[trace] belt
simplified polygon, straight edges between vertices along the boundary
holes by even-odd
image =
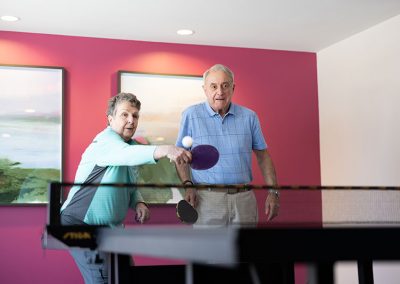
[[[235,194],[243,192],[246,192],[252,190],[252,189],[244,187],[242,188],[198,188],[198,190],[206,190],[210,192],[220,192],[228,194]]]

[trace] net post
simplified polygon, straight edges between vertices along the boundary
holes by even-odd
[[[61,189],[61,184],[57,182],[50,182],[48,188],[48,199],[49,199],[47,207],[47,225],[52,226],[57,225],[61,225],[60,211],[62,202]]]

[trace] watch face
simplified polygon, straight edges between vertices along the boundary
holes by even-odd
[[[272,190],[269,192],[275,195],[279,198],[280,196],[280,192],[276,190]]]

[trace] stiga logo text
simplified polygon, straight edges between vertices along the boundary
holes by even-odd
[[[92,237],[90,233],[88,232],[68,232],[63,235],[63,239],[79,240],[84,239],[91,239]]]

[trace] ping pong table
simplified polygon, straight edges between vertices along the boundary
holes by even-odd
[[[90,226],[61,226],[59,222],[59,206],[49,208],[49,219],[43,239],[43,247],[47,249],[68,249],[72,247],[82,247],[94,249],[110,253],[115,261],[111,265],[112,283],[123,283],[123,279],[119,276],[117,255],[122,254],[132,254],[186,260],[186,283],[197,283],[193,276],[193,264],[215,265],[222,264],[233,267],[239,263],[270,263],[274,262],[291,263],[301,262],[310,264],[311,269],[309,283],[334,284],[333,266],[336,261],[358,261],[359,284],[373,284],[372,260],[400,260],[400,250],[397,245],[400,238],[400,228],[393,224],[372,224],[355,226],[320,228],[270,227],[264,228],[227,227],[194,229],[190,227],[153,226],[136,228],[110,228]],[[53,191],[50,195],[57,201],[60,197]]]
[[[324,229],[312,228],[263,228],[259,229],[249,228],[232,228],[198,229],[175,227],[122,228],[114,229],[107,228],[63,227],[57,227],[47,226],[47,235],[43,238],[43,247],[50,249],[67,249],[72,246],[79,246],[76,242],[91,240],[93,244],[83,246],[114,254],[134,254],[175,259],[186,259],[188,263],[211,264],[223,264],[232,267],[241,262],[256,263],[281,262],[303,262],[313,264],[316,273],[313,277],[313,283],[333,283],[333,265],[336,260],[354,260],[359,262],[359,284],[373,283],[372,266],[372,260],[400,260],[400,251],[397,245],[400,235],[400,228],[392,227],[328,228]]]

